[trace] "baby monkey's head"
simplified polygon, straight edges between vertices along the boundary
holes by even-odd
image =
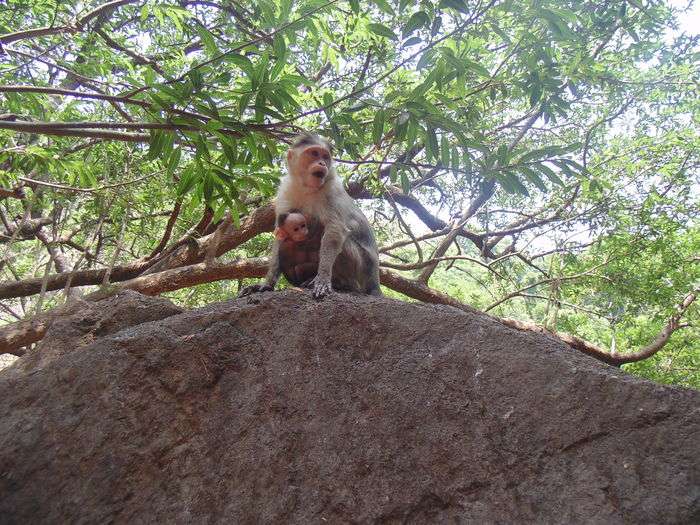
[[[279,215],[277,219],[277,226],[274,232],[276,238],[281,241],[290,240],[294,242],[300,242],[307,239],[309,233],[306,218],[300,211],[291,211]]]

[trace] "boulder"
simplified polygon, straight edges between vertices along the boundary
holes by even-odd
[[[700,523],[700,392],[657,384],[634,377],[577,352],[546,335],[516,331],[483,314],[468,313],[450,307],[401,302],[392,299],[337,294],[318,302],[295,290],[263,294],[183,312],[163,300],[126,293],[54,324],[40,346],[0,373],[0,523],[544,523]]]

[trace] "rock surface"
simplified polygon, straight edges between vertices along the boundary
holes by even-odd
[[[129,294],[94,305],[53,326],[40,348],[0,373],[0,523],[543,523],[700,523],[700,392],[662,386],[633,377],[576,352],[546,336],[515,331],[487,317],[446,307],[403,303],[388,299],[340,295],[318,302],[301,292],[288,291],[221,303],[182,313],[164,300]]]

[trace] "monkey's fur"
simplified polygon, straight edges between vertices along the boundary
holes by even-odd
[[[314,298],[321,298],[335,290],[357,292],[372,295],[382,295],[379,284],[378,252],[375,239],[367,219],[346,191],[332,164],[330,144],[316,134],[304,134],[297,138],[287,153],[288,174],[281,180],[275,201],[276,216],[298,209],[308,218],[315,218],[324,227],[320,243],[318,271],[314,279],[308,284],[313,290]],[[280,275],[279,241],[274,241],[269,268],[264,285],[254,285],[244,288],[239,295],[274,289]]]

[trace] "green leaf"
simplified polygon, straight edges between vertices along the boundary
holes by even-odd
[[[329,92],[325,92],[322,97],[324,106],[331,106],[334,100],[332,94]]]
[[[471,157],[467,149],[465,149],[463,153],[463,164],[464,170],[468,172],[468,179],[471,184],[471,174],[473,170],[472,161]]]
[[[277,59],[274,64],[270,71],[269,76],[270,81],[276,80],[279,75],[283,70],[286,64],[286,55]]]
[[[235,228],[240,228],[240,217],[239,204],[237,199],[233,199],[233,201],[231,204],[231,208],[230,212],[232,220],[232,223]]]
[[[437,135],[434,127],[428,124],[426,131],[426,153],[429,159],[437,159],[439,149]]]
[[[464,14],[470,14],[469,9],[463,0],[441,0],[439,4],[439,8],[451,8],[455,10]]]
[[[223,128],[224,124],[220,121],[214,119],[210,119],[203,127],[203,129],[204,129],[211,132],[219,130]]]
[[[197,133],[193,140],[194,140],[196,152],[197,157],[209,159],[210,155],[209,149],[205,140],[201,133]]]
[[[459,163],[460,158],[459,156],[459,152],[456,146],[452,146],[451,153],[451,166],[454,170],[458,170],[460,166]]]
[[[397,165],[396,164],[392,164],[390,168],[389,174],[390,182],[395,183],[397,179],[398,169]]]
[[[529,101],[531,106],[534,107],[538,103],[542,96],[542,88],[540,84],[536,84],[530,87]]]
[[[252,63],[246,56],[238,54],[227,54],[224,58],[225,61],[232,63],[239,67],[246,75],[248,77],[252,79],[255,75],[254,67]]]
[[[158,157],[163,148],[165,137],[165,133],[161,130],[150,130],[149,146],[149,150],[147,156],[148,160],[152,160]]]
[[[436,56],[436,52],[434,48],[431,48],[424,52],[421,56],[415,68],[419,70],[427,66],[432,64],[433,61]]]
[[[531,151],[521,156],[517,161],[518,164],[527,162],[533,159],[537,159],[547,155],[550,148],[540,148]]]
[[[386,26],[382,24],[378,23],[371,23],[366,27],[372,32],[380,36],[388,38],[392,40],[398,40],[398,38],[394,32]]]
[[[558,175],[550,168],[546,165],[542,163],[539,163],[534,165],[536,169],[537,169],[542,173],[552,182],[561,186],[565,184]]]
[[[423,11],[418,11],[412,15],[406,23],[403,29],[402,33],[402,37],[405,38],[418,28],[429,25],[430,23],[430,19],[428,15]]]
[[[547,192],[548,189],[542,180],[537,173],[533,170],[525,166],[520,166],[519,169],[525,176],[525,178],[535,185],[539,189],[543,192]]]
[[[472,70],[485,77],[490,77],[490,73],[485,67],[478,63],[469,59],[463,58],[461,59],[466,68]]]
[[[207,204],[211,204],[214,192],[215,182],[211,172],[207,170],[202,172],[202,190],[204,199]]]
[[[267,72],[268,74],[269,56],[269,52],[264,52],[260,60],[255,69],[255,76],[252,80],[253,88],[254,89],[259,85],[265,83]]]
[[[242,117],[253,95],[252,93],[248,93],[241,95],[241,96],[238,101],[238,105],[239,115]]]
[[[418,44],[422,42],[422,39],[419,37],[412,37],[405,40],[402,44],[402,48],[409,47]]]
[[[360,7],[359,0],[349,0],[349,3],[351,8],[355,15],[359,14],[360,10]]]
[[[450,167],[450,146],[447,137],[443,134],[441,138],[441,162],[444,167]]]
[[[180,197],[184,196],[186,194],[194,188],[198,178],[193,165],[190,165],[182,171],[176,190],[177,195]]]
[[[280,33],[277,33],[273,38],[273,50],[278,60],[281,58],[285,57],[287,48],[286,49],[286,44],[284,36]]]
[[[384,110],[380,109],[375,114],[373,124],[372,133],[373,143],[378,146],[380,145],[382,140],[385,120],[385,114]]]
[[[512,172],[507,172],[502,175],[503,176],[498,178],[500,184],[506,192],[513,194],[519,194],[529,196],[529,193],[527,189],[522,183]]]
[[[192,82],[193,88],[197,91],[201,90],[204,84],[202,75],[199,69],[192,69],[188,74],[188,76]]]
[[[95,175],[91,170],[84,167],[81,167],[78,172],[79,176],[78,178],[81,187],[87,188],[96,186],[97,182]]]
[[[373,1],[379,8],[381,10],[390,15],[395,15],[395,13],[393,9],[386,0],[373,0]]]
[[[181,155],[181,148],[178,147],[173,149],[172,153],[168,159],[166,168],[169,175],[172,175],[177,167],[178,167]]]
[[[498,148],[496,156],[497,156],[499,166],[506,166],[508,163],[508,146],[502,143]]]
[[[402,141],[406,138],[407,134],[408,125],[408,121],[410,117],[410,114],[406,112],[401,112],[397,117],[395,121],[394,127],[395,131],[395,137],[397,141]]]
[[[577,173],[567,165],[567,163],[559,159],[553,159],[549,161],[554,164],[558,167],[567,175],[573,178],[577,177]]]
[[[411,187],[405,168],[400,171],[400,178],[401,186],[403,193],[407,195],[410,193]]]
[[[226,202],[221,204],[215,211],[212,218],[212,223],[217,223],[222,219],[225,214],[230,201],[230,197],[226,194],[222,194],[222,196]]]
[[[406,143],[409,147],[413,147],[416,143],[418,135],[418,129],[419,127],[416,122],[414,118],[410,117],[408,121],[408,125],[406,135]]]
[[[219,54],[219,51],[215,41],[211,33],[204,28],[200,23],[194,24],[195,29],[201,40],[208,54],[212,56]]]
[[[164,136],[162,140],[160,156],[162,160],[162,158],[169,158],[172,152],[175,138],[175,132],[167,131],[163,133]]]
[[[552,32],[556,35],[566,39],[576,39],[576,35],[571,31],[565,21],[561,16],[561,12],[556,12],[552,10],[541,8],[538,12],[542,17],[546,19]]]

